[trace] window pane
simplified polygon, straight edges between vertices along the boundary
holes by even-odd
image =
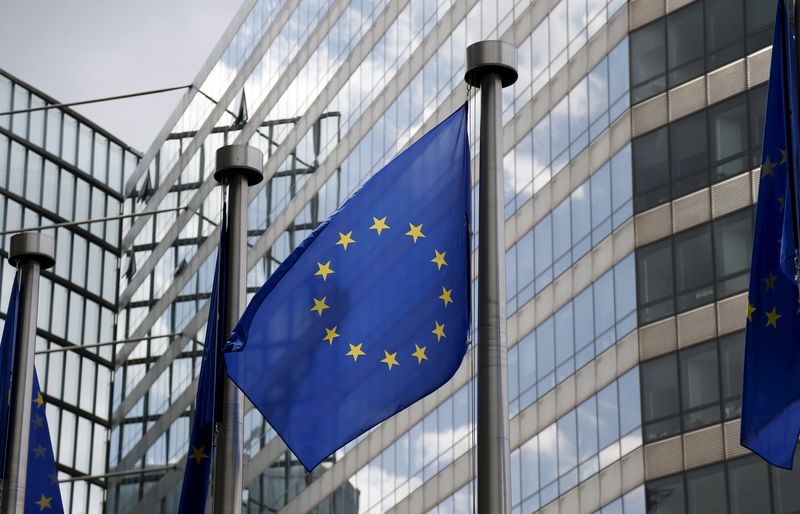
[[[673,302],[672,250],[670,242],[668,239],[640,249],[637,254],[637,284],[639,311],[639,322],[643,324],[674,313]]]
[[[734,214],[714,221],[714,240],[715,272],[717,284],[717,297],[722,298],[745,290],[748,286],[748,276],[751,254],[753,232],[751,209],[746,209]]]
[[[680,431],[680,425],[678,417],[679,409],[677,363],[676,354],[673,353],[641,364],[643,416],[644,425],[644,438],[645,442],[670,436]]]
[[[754,456],[750,456],[729,462],[729,486],[731,514],[743,514],[770,511],[770,501],[767,464],[762,460]]]
[[[646,483],[646,492],[647,514],[682,514],[685,512],[683,478],[682,474]]]
[[[635,211],[640,212],[669,200],[669,172],[667,146],[667,127],[659,129],[633,141],[634,182],[635,188]]]
[[[741,0],[705,0],[706,14],[705,18],[706,28],[706,40],[708,56],[707,70],[714,69],[742,56],[744,52],[744,45],[741,36],[744,32],[744,10]]]
[[[631,82],[634,86],[631,102],[636,103],[664,91],[666,87],[665,74],[666,66],[665,43],[665,28],[664,17],[632,33],[630,37],[631,69]]]
[[[742,380],[744,353],[744,332],[740,332],[720,338],[719,346],[720,350],[722,393],[724,402],[723,406],[725,420],[740,416],[740,399],[742,388]]]
[[[682,406],[684,413],[684,430],[690,430],[717,422],[720,418],[719,407],[719,384],[716,340],[680,352]]]
[[[675,276],[677,308],[678,312],[690,309],[712,300],[714,292],[710,280],[713,275],[710,225],[705,225],[676,235],[674,239],[675,247]]]
[[[748,152],[747,115],[744,95],[740,95],[732,99],[709,109],[709,119],[711,138],[712,177],[717,180],[729,177],[742,171],[749,166]]]
[[[725,490],[725,477],[723,465],[720,464],[687,472],[688,514],[727,514],[727,510]],[[748,512],[767,512],[762,509]]]
[[[669,129],[670,141],[670,160],[673,190],[672,197],[676,198],[701,188],[708,184],[707,161],[708,146],[707,145],[705,112],[703,111],[673,123]]]
[[[696,2],[692,5],[679,10],[667,17],[667,32],[668,42],[667,46],[669,73],[668,87],[673,87],[698,76],[704,72],[704,43],[703,6],[702,2]]]

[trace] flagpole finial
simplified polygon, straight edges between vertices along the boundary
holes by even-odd
[[[38,232],[30,231],[13,235],[10,240],[10,244],[9,263],[18,268],[27,260],[33,259],[39,263],[42,269],[47,269],[55,265],[54,252],[55,245],[53,238]]]
[[[517,51],[515,47],[508,43],[498,40],[487,40],[477,42],[467,47],[467,70],[465,74],[465,81],[472,86],[480,88],[482,77],[488,73],[495,73],[500,76],[502,87],[507,87],[515,83],[518,77],[517,66]]]
[[[220,183],[224,183],[228,181],[231,174],[237,175],[242,174],[247,177],[248,185],[252,186],[259,183],[263,180],[263,153],[258,149],[249,145],[237,144],[231,144],[219,148],[216,153],[216,170],[214,174],[215,179]]]

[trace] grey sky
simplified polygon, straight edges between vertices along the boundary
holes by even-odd
[[[191,82],[241,4],[239,0],[0,0],[0,67],[62,102],[66,102],[187,84]],[[178,92],[96,104],[75,109],[140,151],[145,151],[183,93]]]

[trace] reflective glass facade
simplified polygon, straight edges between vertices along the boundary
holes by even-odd
[[[43,272],[40,283],[38,321],[35,363],[47,407],[47,414],[65,509],[70,512],[102,513],[107,482],[101,475],[107,472],[107,442],[111,424],[111,386],[114,364],[114,346],[88,347],[82,345],[115,340],[121,226],[117,220],[43,231],[56,240],[56,266]],[[0,232],[117,215],[122,209],[124,182],[132,173],[141,155],[107,132],[69,109],[54,108],[0,117]],[[0,112],[54,105],[57,101],[0,70]],[[15,270],[7,261],[11,236],[0,236],[0,325],[4,321]],[[69,351],[40,352],[65,348]]]
[[[369,176],[469,98],[463,79],[467,44],[498,37],[518,47],[520,81],[503,91],[505,213],[513,510],[520,514],[538,512],[661,513],[660,481],[681,482],[682,492],[706,483],[711,490],[739,477],[734,446],[713,456],[683,448],[701,431],[737,434],[741,327],[732,313],[746,286],[752,225],[752,181],[757,175],[772,6],[760,1],[689,0],[677,7],[662,0],[564,0],[544,3],[513,0],[247,0],[195,80],[201,90],[190,90],[124,185],[124,212],[186,206],[186,210],[122,223],[116,338],[174,335],[127,346],[113,356],[108,468],[140,473],[108,481],[107,513],[173,513],[177,508],[222,206],[222,191],[213,180],[214,150],[225,143],[247,143],[263,150],[265,181],[250,190],[247,286],[251,296],[292,250]],[[457,375],[444,388],[338,450],[311,473],[306,473],[259,414],[248,406],[245,415],[245,513],[470,512],[474,501],[475,449],[475,353],[470,351]],[[470,124],[473,158],[478,159],[478,102],[472,99]],[[704,482],[687,478],[707,465],[725,470]],[[658,450],[675,444],[683,456],[678,469]],[[698,511],[682,500],[678,512]],[[774,505],[780,493],[763,490]],[[725,510],[738,501],[725,495]],[[481,186],[473,176],[475,200]]]

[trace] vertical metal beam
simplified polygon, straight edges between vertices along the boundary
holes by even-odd
[[[54,266],[54,242],[52,238],[36,232],[26,232],[11,236],[9,262],[21,270],[19,322],[18,335],[14,350],[11,392],[11,410],[6,445],[5,478],[2,489],[2,514],[24,514],[28,458],[34,367],[34,356],[38,309],[38,299],[40,270]]]
[[[219,343],[223,344],[237,323],[246,306],[248,187],[263,180],[262,167],[263,155],[258,149],[245,145],[228,145],[217,149],[215,179],[228,187],[228,207],[229,247],[225,312],[226,318],[225,337]],[[242,505],[242,474],[243,412],[243,394],[224,372],[221,397],[222,422],[219,430],[214,469],[213,514],[240,514]],[[218,359],[218,365],[224,365],[224,359]]]
[[[468,83],[481,89],[480,151],[479,179],[480,195],[479,199],[478,308],[478,431],[477,439],[478,467],[478,513],[507,514],[511,512],[510,471],[510,439],[508,405],[508,375],[506,330],[504,217],[502,150],[501,89],[516,82],[516,48],[502,41],[482,41],[469,46],[467,50],[467,70],[465,79]]]

